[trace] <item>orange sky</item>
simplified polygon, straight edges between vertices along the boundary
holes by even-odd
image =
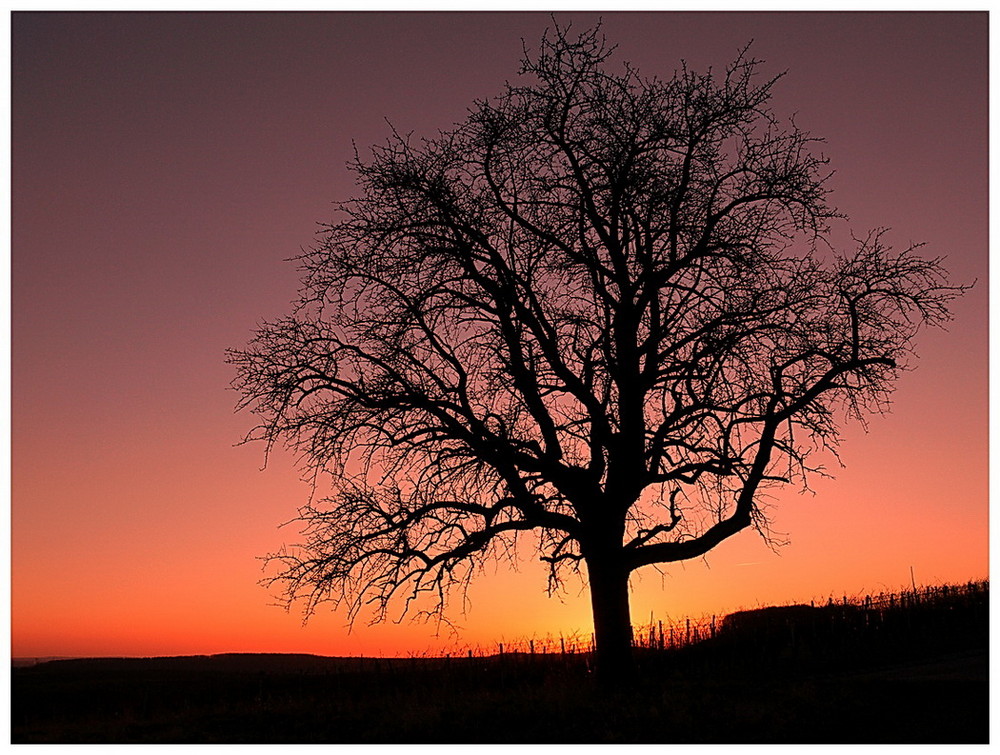
[[[294,528],[277,529],[309,495],[290,459],[278,454],[262,472],[263,448],[235,445],[253,420],[237,414],[223,349],[244,344],[256,322],[283,314],[297,289],[295,266],[282,261],[310,243],[315,224],[329,218],[331,201],[350,196],[351,139],[363,146],[386,137],[385,115],[402,129],[428,134],[461,118],[473,98],[491,95],[516,72],[521,39],[537,40],[548,18],[537,14],[344,14],[277,16],[17,15],[12,23],[12,488],[11,635],[13,656],[149,655],[257,651],[387,655],[420,652],[452,642],[490,645],[503,639],[590,631],[589,600],[578,584],[559,600],[546,598],[544,573],[527,558],[515,574],[506,563],[474,583],[468,614],[453,613],[459,636],[435,638],[435,627],[409,623],[346,630],[344,614],[321,613],[308,623],[269,604],[257,557],[297,540]],[[868,433],[849,426],[842,449],[846,469],[814,484],[815,496],[789,490],[774,502],[774,527],[792,541],[775,554],[753,532],[743,532],[697,562],[641,572],[632,580],[634,622],[726,612],[740,607],[900,588],[910,582],[953,582],[988,577],[987,414],[987,15],[983,14],[678,14],[604,14],[605,32],[642,71],[669,75],[682,56],[698,68],[727,61],[750,37],[769,70],[789,70],[773,104],[819,135],[836,171],[833,198],[857,232],[886,224],[896,245],[923,239],[931,255],[946,255],[956,282],[979,282],[958,304],[950,332],[927,332],[918,341],[919,367],[901,378],[891,415],[873,418]],[[593,23],[592,14],[567,14],[581,25]]]

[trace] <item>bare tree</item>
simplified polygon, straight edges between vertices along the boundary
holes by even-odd
[[[761,79],[758,62],[744,52],[722,72],[699,75],[684,66],[668,80],[642,77],[627,64],[615,68],[598,29],[574,38],[558,27],[546,33],[536,54],[525,52],[520,81],[494,100],[476,102],[464,124],[419,143],[398,134],[352,165],[361,189],[301,260],[305,286],[293,315],[262,327],[247,349],[230,351],[243,401],[262,421],[247,439],[290,445],[314,473],[329,472],[335,492],[300,509],[305,543],[275,555],[287,599],[304,598],[307,614],[324,602],[347,602],[353,615],[368,601],[384,615],[393,601],[431,594],[435,611],[487,561],[507,554],[524,537],[550,569],[550,588],[584,568],[592,598],[598,667],[611,676],[632,663],[628,576],[641,567],[696,558],[748,526],[768,534],[762,498],[771,486],[804,482],[815,472],[814,451],[836,450],[841,419],[883,411],[919,328],[948,320],[947,304],[962,288],[948,286],[939,261],[889,249],[881,232],[870,233],[851,254],[838,255],[824,243],[837,212],[828,204],[827,162],[808,133],[775,118],[768,105],[775,79]]]

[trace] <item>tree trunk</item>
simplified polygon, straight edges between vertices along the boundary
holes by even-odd
[[[598,679],[602,684],[615,685],[627,680],[634,670],[632,652],[632,632],[629,601],[628,571],[611,560],[587,559],[593,613],[595,644],[595,663]]]

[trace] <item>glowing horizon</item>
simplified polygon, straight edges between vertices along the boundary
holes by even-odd
[[[295,265],[287,262],[331,213],[330,204],[355,194],[345,161],[388,135],[385,116],[401,131],[429,136],[461,119],[473,99],[490,96],[516,74],[522,36],[530,46],[551,21],[533,13],[132,14],[14,13],[12,24],[12,653],[13,657],[177,655],[252,652],[390,655],[591,631],[589,597],[575,584],[561,600],[547,597],[542,567],[526,558],[516,574],[502,561],[472,584],[467,616],[455,595],[457,638],[435,638],[433,626],[408,623],[345,628],[346,614],[319,613],[305,626],[258,585],[262,556],[298,539],[294,525],[281,529],[310,494],[287,453],[275,453],[262,473],[263,447],[236,445],[253,424],[250,415],[237,413],[223,350],[246,342],[255,323],[284,314],[299,285]],[[895,246],[926,240],[928,256],[946,255],[953,282],[977,285],[955,304],[952,327],[918,336],[916,368],[897,385],[892,413],[872,418],[868,431],[846,424],[836,479],[815,479],[813,494],[787,488],[773,501],[774,527],[791,541],[774,553],[755,532],[742,532],[697,561],[644,570],[632,579],[632,623],[726,613],[747,607],[897,590],[911,583],[930,585],[988,579],[987,402],[988,221],[987,13],[728,13],[603,13],[604,32],[642,73],[669,75],[683,57],[696,69],[725,64],[750,39],[769,72],[789,71],[775,89],[774,108],[822,138],[834,175],[832,201],[849,216],[836,238],[886,225]],[[557,14],[582,27],[595,22],[596,13]]]

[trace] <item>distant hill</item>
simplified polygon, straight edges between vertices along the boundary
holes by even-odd
[[[383,667],[404,665],[415,668],[443,665],[447,659],[432,657],[405,658],[324,656],[307,654],[256,653],[225,653],[210,655],[161,656],[149,657],[75,657],[23,658],[11,659],[14,668],[32,668],[35,673],[53,674],[177,672],[236,673],[324,673],[358,671],[368,671]]]
[[[42,663],[59,660],[67,660],[73,657],[51,656],[49,657],[13,657],[11,660],[11,665],[15,668],[30,667]]]

